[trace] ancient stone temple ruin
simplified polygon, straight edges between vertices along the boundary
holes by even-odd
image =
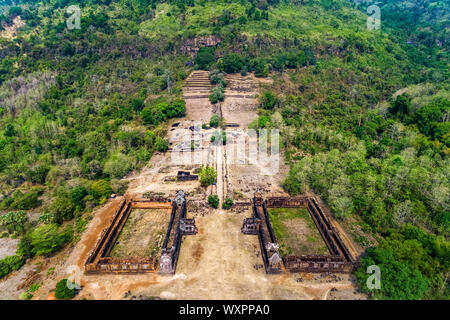
[[[258,235],[260,242],[260,246],[265,268],[267,273],[278,273],[282,270],[293,272],[332,272],[349,273],[353,271],[356,262],[350,253],[347,247],[341,238],[339,233],[334,227],[324,210],[320,207],[316,199],[311,197],[287,198],[289,197],[275,197],[263,199],[260,193],[255,193],[253,200],[253,216],[250,218],[245,218],[241,230],[245,234]],[[267,208],[287,208],[306,207],[322,237],[329,251],[329,255],[303,255],[299,256],[291,255],[286,255],[282,258],[279,252],[279,247],[270,219]]]
[[[170,202],[163,198],[159,199],[124,199],[117,209],[111,220],[110,226],[103,231],[101,236],[94,249],[87,260],[85,266],[85,273],[134,273],[157,272],[164,274],[171,274],[175,273],[177,261],[180,249],[182,236],[187,235],[195,235],[198,231],[195,223],[195,219],[190,219],[186,218],[186,201],[184,192],[180,190],[174,199]],[[111,251],[115,244],[133,208],[146,209],[167,209],[170,214],[170,219],[162,247],[159,259],[154,255],[147,257],[133,257],[119,258],[110,256]]]

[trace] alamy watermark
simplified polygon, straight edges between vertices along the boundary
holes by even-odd
[[[369,290],[380,290],[381,288],[381,272],[380,268],[376,265],[370,265],[369,267],[368,265],[366,272],[368,274],[372,274],[367,278],[366,282],[366,285]]]
[[[381,10],[379,6],[375,5],[372,5],[367,8],[367,14],[369,15],[367,19],[367,26],[368,30],[379,30],[381,27]]]
[[[173,147],[171,151],[171,162],[175,165],[183,165],[198,164],[202,165],[221,164],[253,165],[257,166],[263,175],[275,175],[279,170],[280,161],[279,146],[280,142],[279,129],[274,129],[270,130],[264,129],[257,130],[251,129],[245,131],[241,129],[233,130],[202,130],[200,122],[196,122],[190,129],[184,129],[182,128],[172,131],[171,140]]]
[[[73,289],[78,290],[82,289],[81,288],[80,284],[81,282],[81,278],[82,272],[79,267],[75,265],[72,265],[67,268],[67,273],[69,276],[67,277],[67,281],[66,285],[68,289],[73,290]]]
[[[66,23],[68,29],[71,30],[77,29],[81,29],[81,10],[79,6],[75,5],[72,5],[68,7],[66,11],[70,16],[67,18]]]

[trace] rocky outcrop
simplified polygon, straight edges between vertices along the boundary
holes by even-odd
[[[186,40],[182,45],[181,48],[181,53],[185,55],[187,54],[191,55],[192,59],[195,57],[200,47],[209,46],[214,46],[219,45],[221,41],[220,38],[213,36],[205,36],[203,37],[198,37],[191,39]]]

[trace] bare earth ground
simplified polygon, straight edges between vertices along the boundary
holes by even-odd
[[[159,256],[162,242],[170,220],[170,215],[171,211],[167,209],[133,209],[124,226],[110,254],[113,257],[147,257],[154,254]]]
[[[13,20],[13,24],[11,26],[5,25],[3,26],[4,30],[0,32],[0,38],[14,39],[16,37],[17,31],[19,28],[25,25],[25,21],[21,20],[20,16],[16,16]]]
[[[267,275],[264,270],[261,259],[258,238],[254,236],[244,235],[240,231],[243,215],[220,210],[208,215],[197,217],[196,222],[200,232],[195,237],[184,237],[177,268],[177,274],[169,281],[156,283],[144,289],[134,291],[132,294],[161,297],[171,299],[316,299],[323,298],[332,287],[343,288],[349,287],[349,282],[341,281],[325,283],[326,279],[305,283],[297,282],[299,274]]]
[[[14,255],[16,251],[19,240],[17,239],[5,238],[1,238],[0,241],[0,259],[3,259],[4,257]]]
[[[365,297],[356,293],[353,277],[347,275],[327,276],[316,274],[295,274],[265,275],[257,237],[241,234],[242,219],[251,215],[250,209],[241,214],[220,210],[210,210],[205,203],[207,195],[213,192],[220,195],[221,200],[227,196],[238,195],[248,201],[255,191],[262,191],[264,196],[286,195],[279,185],[288,169],[280,159],[280,170],[275,175],[269,175],[256,164],[227,164],[224,160],[227,156],[226,147],[214,147],[206,160],[218,169],[218,184],[202,189],[198,181],[178,182],[173,179],[178,170],[188,170],[192,172],[202,166],[197,163],[173,164],[170,151],[165,154],[155,154],[144,169],[127,177],[130,184],[126,194],[140,196],[147,191],[173,198],[176,192],[181,189],[188,193],[188,216],[194,216],[200,233],[183,238],[176,274],[172,276],[161,276],[157,274],[123,275],[84,275],[83,270],[84,264],[101,233],[109,224],[110,220],[122,198],[110,200],[96,212],[77,243],[50,258],[35,258],[19,270],[0,280],[0,299],[15,299],[34,282],[43,283],[32,299],[49,299],[57,281],[74,273],[74,280],[82,285],[82,289],[75,299],[121,299],[135,295],[153,296],[168,299],[360,299]],[[227,89],[225,102],[218,106],[211,106],[207,97],[191,99],[186,99],[187,119],[177,119],[180,128],[188,128],[193,125],[193,120],[207,123],[214,112],[222,112],[226,122],[237,122],[241,128],[233,128],[229,131],[247,130],[247,124],[257,117],[255,106],[256,100],[250,96],[257,92],[258,85],[253,75],[244,79],[236,74]],[[187,91],[183,95],[205,95],[206,88]],[[173,149],[178,143],[172,135],[169,128],[169,140]],[[237,94],[245,94],[245,98],[226,97]],[[207,138],[201,145],[208,147]],[[238,103],[239,111],[233,110]]]

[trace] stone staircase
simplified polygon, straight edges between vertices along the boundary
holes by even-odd
[[[228,84],[225,90],[225,97],[232,98],[253,98],[257,93],[258,88],[258,84],[252,78],[248,76],[246,77],[242,77],[238,75],[226,75],[225,78]]]
[[[210,72],[206,71],[197,70],[192,72],[184,82],[183,91],[183,98],[187,99],[191,98],[208,98],[211,88],[213,87],[210,82],[209,77],[209,73]]]

